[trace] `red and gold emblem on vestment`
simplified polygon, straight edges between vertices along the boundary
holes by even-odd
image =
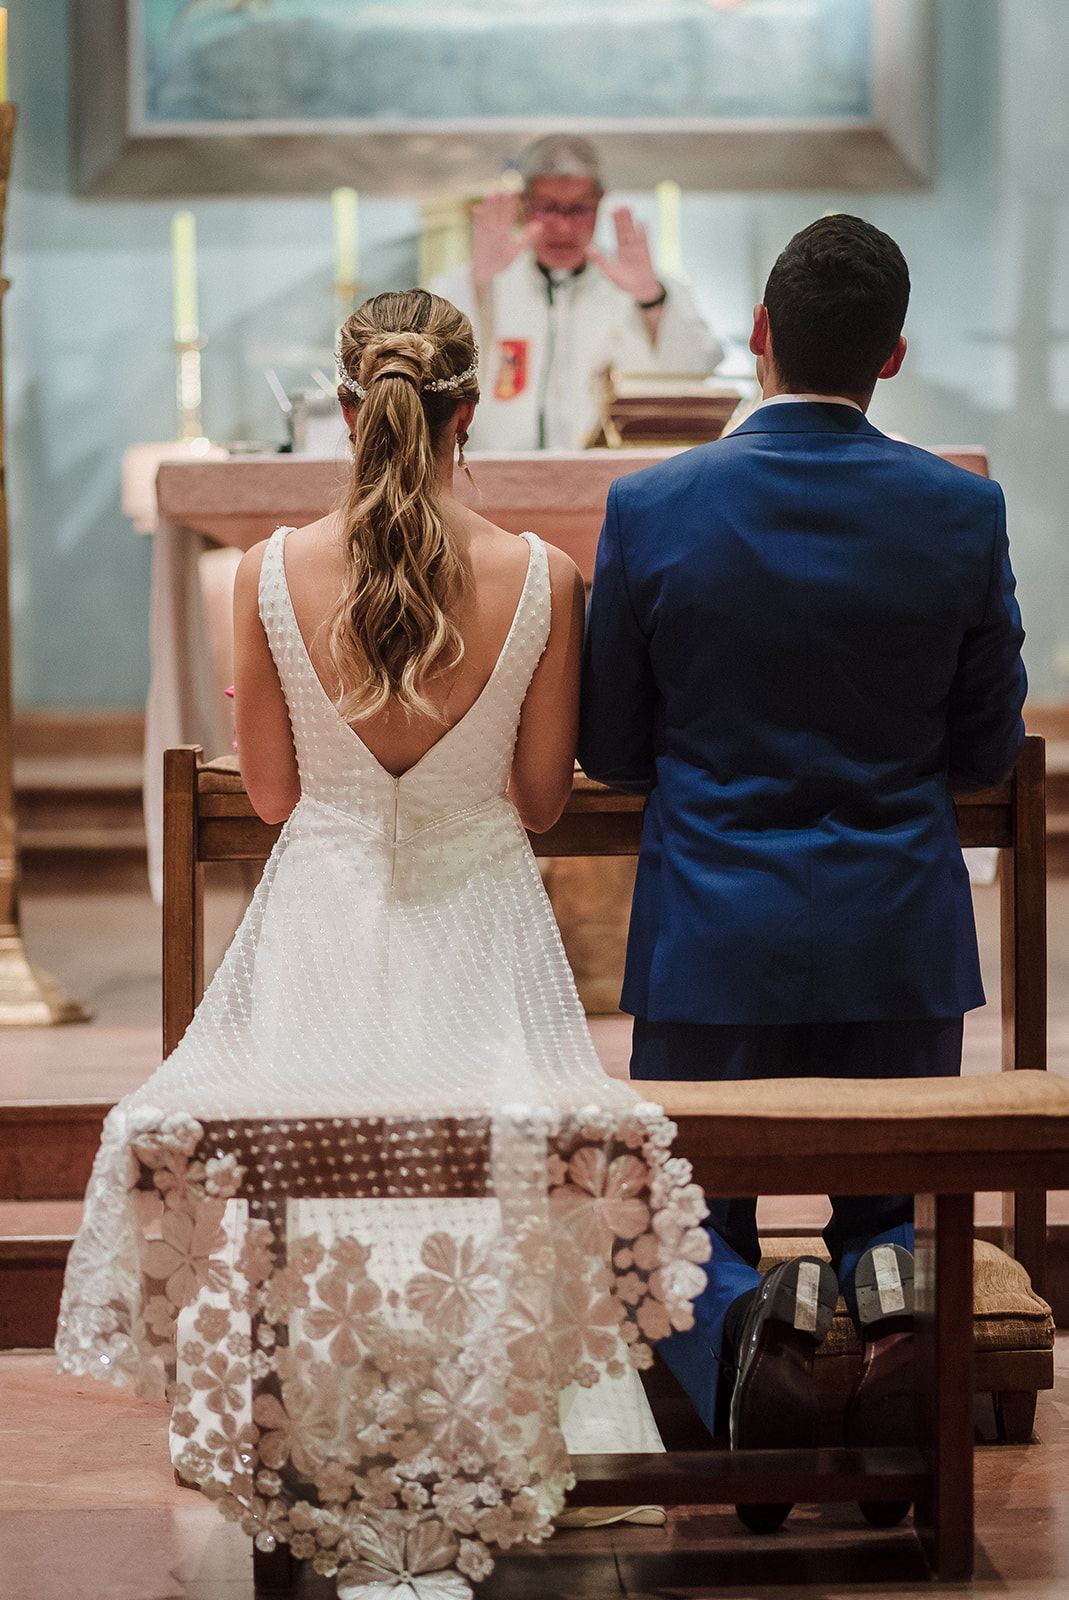
[[[498,358],[494,389],[494,397],[499,400],[510,400],[520,395],[526,389],[528,365],[528,341],[504,339],[497,342]]]

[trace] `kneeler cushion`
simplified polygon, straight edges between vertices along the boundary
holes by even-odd
[[[976,1350],[1048,1350],[1054,1346],[1054,1321],[1050,1306],[1032,1290],[1028,1274],[1020,1264],[995,1245],[977,1238],[974,1242],[974,1343]],[[809,1253],[826,1259],[828,1254],[821,1237],[779,1237],[762,1239],[762,1273],[782,1260]],[[830,1332],[818,1352],[818,1358],[860,1356],[860,1346],[854,1325],[841,1298]]]

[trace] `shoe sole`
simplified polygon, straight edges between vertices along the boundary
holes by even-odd
[[[917,1437],[917,1397],[911,1325],[914,1308],[914,1259],[903,1246],[889,1244],[873,1247],[860,1260],[855,1278],[859,1319],[865,1344],[862,1378],[843,1419],[846,1442],[858,1445],[899,1446],[915,1445]],[[903,1521],[911,1509],[911,1502],[858,1502],[863,1518],[874,1528],[889,1528]]]
[[[829,1265],[814,1258],[798,1258],[767,1276],[759,1302],[764,1315],[756,1349],[748,1363],[744,1382],[736,1385],[731,1404],[731,1436],[733,1448],[809,1448],[816,1433],[816,1404],[812,1378],[813,1354],[830,1327],[838,1296],[838,1285]],[[739,1503],[735,1512],[751,1533],[771,1534],[783,1523],[792,1508],[790,1504]]]
[[[800,1257],[785,1264],[785,1270],[776,1274],[766,1301],[768,1320],[787,1325],[800,1334],[810,1336],[815,1347],[825,1338],[834,1316],[838,1297],[838,1285],[830,1265],[814,1257]]]
[[[556,1527],[561,1530],[593,1529],[622,1524],[651,1527],[663,1527],[667,1522],[667,1515],[664,1507],[649,1505],[629,1507],[585,1507],[564,1509],[554,1520]]]
[[[914,1263],[912,1255],[901,1245],[885,1244],[873,1248],[865,1253],[858,1265],[855,1280],[859,1320],[863,1328],[888,1318],[912,1316],[914,1308]]]
[[[784,1438],[799,1431],[791,1426],[791,1412],[800,1404],[807,1418],[812,1417],[813,1403],[811,1372],[814,1351],[828,1333],[838,1298],[838,1284],[829,1264],[812,1257],[799,1257],[774,1270],[765,1279],[753,1311],[763,1317],[758,1347],[748,1364],[745,1379],[735,1387],[731,1402],[730,1433],[733,1441],[740,1440],[740,1430],[747,1435],[744,1447],[775,1447],[775,1439],[766,1445],[762,1436],[770,1431]],[[750,1401],[756,1399],[755,1371],[772,1367],[770,1391],[781,1390],[773,1406],[760,1405],[771,1417],[767,1422],[754,1416]],[[777,1380],[776,1365],[779,1358],[786,1383]]]

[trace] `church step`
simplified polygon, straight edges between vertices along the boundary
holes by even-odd
[[[122,855],[137,853],[144,857],[146,845],[145,830],[142,824],[88,823],[81,820],[71,825],[35,826],[20,830],[19,843],[21,857],[49,857],[62,852],[97,855],[110,852]]]
[[[51,1347],[53,1342],[67,1257],[82,1216],[80,1201],[29,1201],[25,1202],[0,1202],[0,1349]],[[1059,1328],[1069,1327],[1069,1223],[1055,1223],[1049,1230],[1047,1299],[1051,1302]],[[977,1236],[999,1243],[997,1225],[990,1221],[977,1226]],[[779,1227],[761,1229],[765,1237],[797,1231]]]
[[[24,850],[40,837],[51,846],[62,834],[92,836],[102,842],[106,835],[114,834],[119,845],[126,846],[134,836],[143,843],[142,762],[138,755],[18,755],[14,767],[16,817]]]
[[[81,1219],[82,1207],[78,1201],[42,1201],[24,1202],[0,1201],[0,1349],[27,1348],[47,1348],[54,1340],[66,1259]]]
[[[64,748],[64,754],[36,752],[15,757],[15,798],[21,866],[27,881],[35,889],[66,889],[75,884],[97,888],[143,887],[146,873],[146,844],[141,791],[142,763],[138,753],[104,750],[96,754]]]
[[[1069,825],[1069,740],[1050,739],[1046,747],[1046,776],[1048,827],[1059,822],[1063,828]]]
[[[0,1104],[0,1202],[79,1201],[87,1185],[105,1117],[113,1102],[102,1100],[89,1100],[73,1102],[11,1102]]]

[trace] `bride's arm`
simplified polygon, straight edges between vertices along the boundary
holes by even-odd
[[[557,821],[571,793],[578,728],[579,687],[585,598],[582,576],[567,554],[547,545],[551,588],[551,624],[546,648],[532,678],[523,705],[508,791],[525,827],[532,832],[545,832]]]
[[[255,810],[266,823],[279,823],[287,818],[300,797],[300,782],[288,711],[283,691],[259,614],[258,593],[261,567],[267,542],[252,547],[242,559],[237,572],[234,595],[234,705],[238,756],[243,781]]]

